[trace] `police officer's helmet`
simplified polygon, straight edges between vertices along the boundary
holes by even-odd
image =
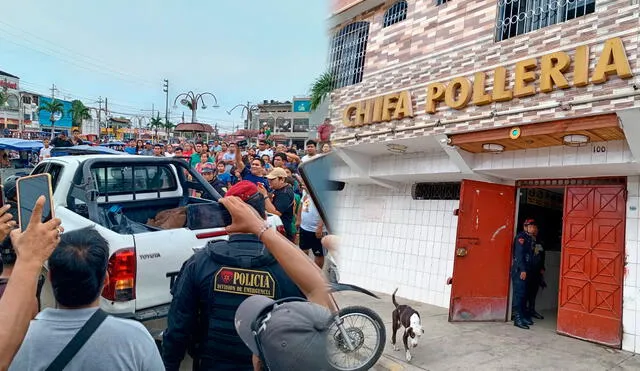
[[[5,179],[3,183],[4,193],[5,199],[12,200],[10,199],[15,199],[15,198],[17,194],[17,184],[16,184],[19,177],[14,175],[9,177]]]

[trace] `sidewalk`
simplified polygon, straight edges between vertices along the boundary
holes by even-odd
[[[587,370],[591,371],[604,370],[640,370],[640,356],[555,334],[554,321],[539,320],[530,330],[521,330],[509,323],[448,323],[448,309],[405,300],[398,294],[397,299],[400,304],[409,304],[421,314],[422,322],[425,332],[417,348],[412,349],[413,358],[410,364],[405,361],[403,350],[395,352],[391,344],[391,315],[393,308],[390,295],[379,294],[380,300],[356,292],[344,292],[335,294],[340,306],[357,305],[364,306],[375,310],[385,322],[387,333],[387,339],[384,354],[373,370],[475,370]],[[402,350],[402,330],[398,330],[397,340]]]

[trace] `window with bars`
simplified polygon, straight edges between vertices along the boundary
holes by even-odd
[[[451,0],[436,0],[436,5],[442,5],[448,2],[449,1]]]
[[[359,21],[350,24],[342,28],[334,37],[331,44],[330,59],[330,70],[334,77],[334,89],[356,84],[361,82],[363,76],[369,29],[369,22]]]
[[[400,22],[406,19],[407,15],[407,1],[401,0],[393,4],[385,13],[384,17],[383,28],[387,27]]]
[[[415,200],[458,200],[460,196],[461,183],[415,183],[412,187],[412,198]]]
[[[580,17],[595,12],[595,0],[498,0],[498,13],[499,15],[496,26],[496,40],[500,41],[556,24]]]

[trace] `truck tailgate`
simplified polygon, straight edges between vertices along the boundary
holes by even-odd
[[[175,229],[136,234],[134,235],[137,259],[136,286],[136,311],[143,309],[169,304],[172,298],[170,288],[184,262],[192,256],[196,250],[204,247],[209,240],[227,238],[224,229],[213,229],[194,231],[185,228]]]

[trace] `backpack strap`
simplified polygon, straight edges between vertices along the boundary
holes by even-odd
[[[105,312],[98,308],[98,310],[92,315],[78,332],[65,347],[49,366],[45,371],[62,371],[68,364],[97,329],[108,316]]]

